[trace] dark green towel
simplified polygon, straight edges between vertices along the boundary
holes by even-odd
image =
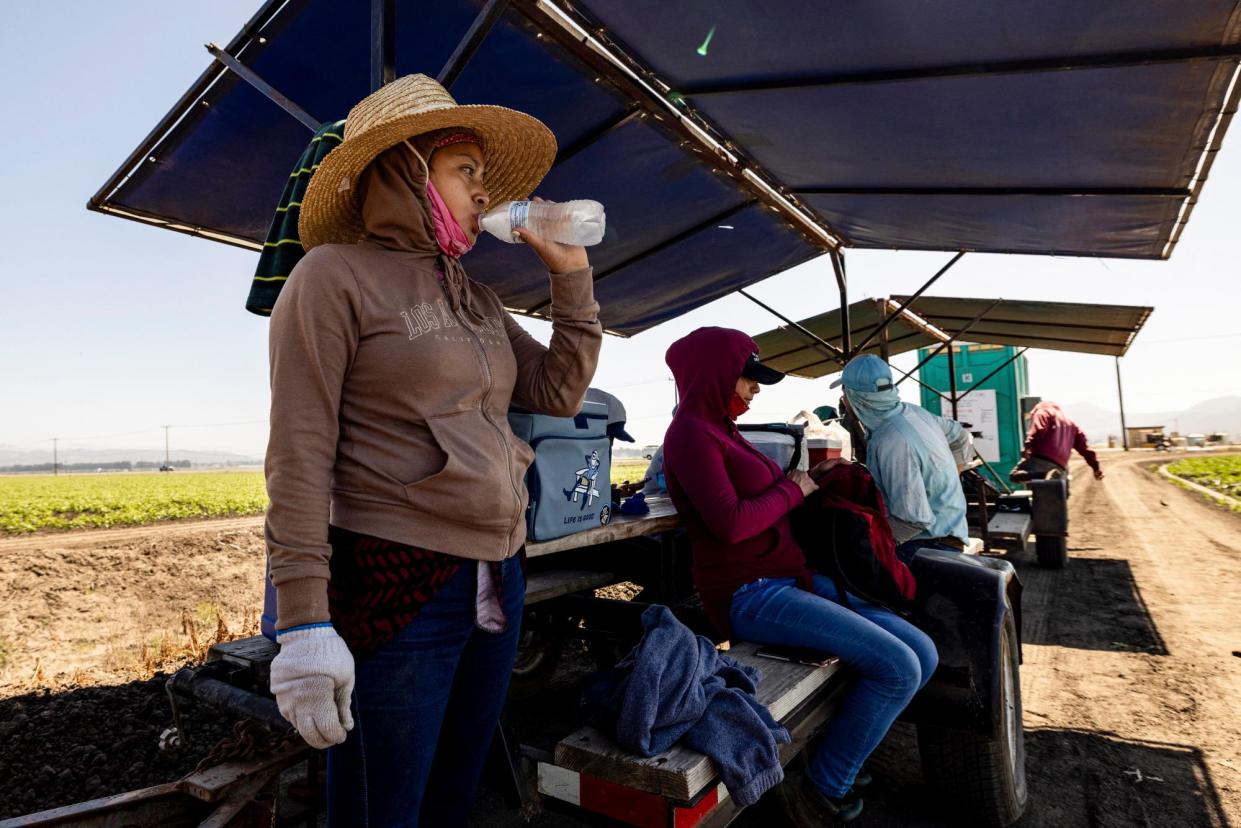
[[[284,189],[258,262],[245,309],[262,316],[269,316],[285,280],[305,253],[298,236],[298,224],[301,202],[313,173],[327,154],[342,142],[345,121],[325,123],[320,127],[293,169]]]

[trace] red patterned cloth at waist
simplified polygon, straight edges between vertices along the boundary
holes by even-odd
[[[334,526],[329,528],[329,541],[333,550],[330,562],[331,578],[328,589],[330,614],[334,627],[358,660],[379,650],[415,618],[422,607],[432,600],[439,588],[458,572],[460,566],[476,562],[339,528]],[[495,584],[501,583],[495,564],[493,570]]]

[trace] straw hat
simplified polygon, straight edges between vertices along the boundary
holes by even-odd
[[[300,208],[299,236],[305,250],[327,243],[353,244],[365,235],[357,196],[357,178],[379,154],[411,137],[446,128],[466,128],[478,134],[484,142],[485,178],[493,203],[526,198],[549,171],[558,150],[554,134],[535,117],[501,106],[459,105],[439,83],[424,74],[414,74],[397,79],[360,101],[347,115],[343,142],[323,160],[311,179]]]

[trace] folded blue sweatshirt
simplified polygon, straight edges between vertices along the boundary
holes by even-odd
[[[756,699],[755,691],[762,674],[756,669],[719,653],[708,638],[696,635],[675,618],[669,608],[655,604],[642,613],[644,635],[638,646],[587,692],[585,703],[605,726],[613,726],[616,742],[626,749],[647,757],[661,753],[680,741],[712,758],[730,795],[741,808],[755,803],[763,793],[784,779],[776,744],[790,742],[789,734]]]

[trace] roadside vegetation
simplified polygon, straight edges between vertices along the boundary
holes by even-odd
[[[1241,500],[1241,456],[1207,456],[1182,459],[1168,466],[1168,471],[1176,476],[1190,481],[1237,500]],[[1233,506],[1234,510],[1238,510],[1238,506]]]

